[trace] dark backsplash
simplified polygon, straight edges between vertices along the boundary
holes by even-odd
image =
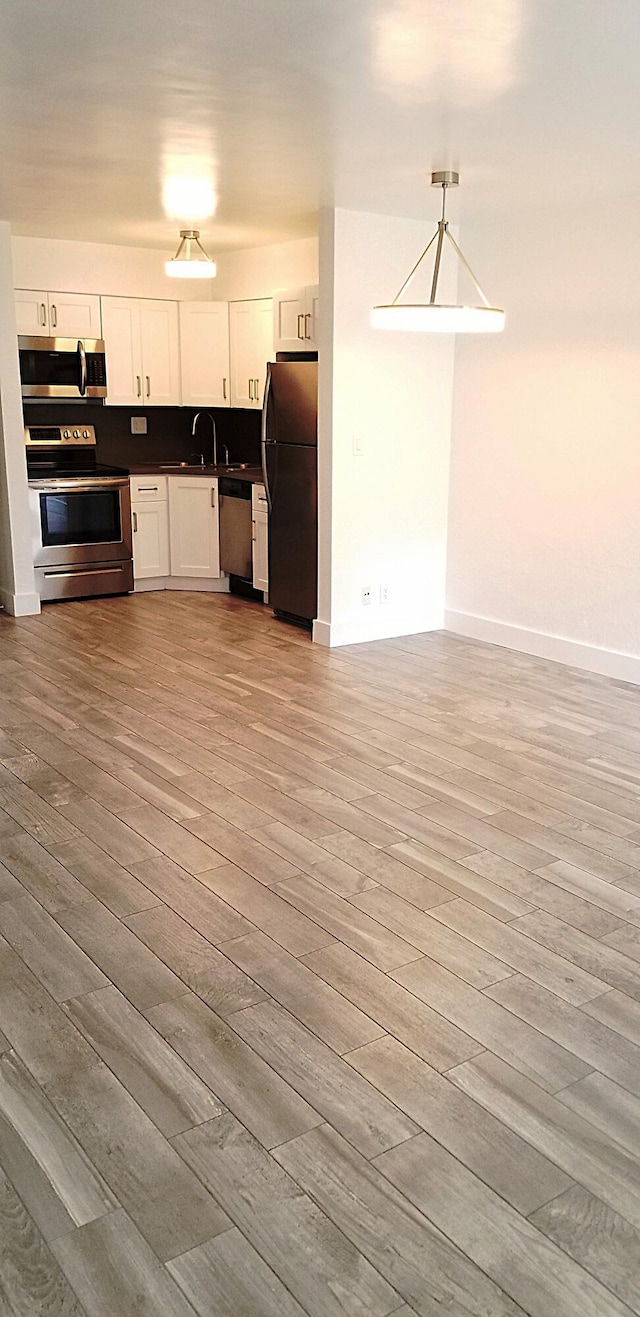
[[[71,428],[89,424],[95,426],[97,461],[126,467],[146,462],[187,460],[194,454],[204,453],[206,462],[211,462],[212,448],[211,424],[204,414],[200,419],[196,436],[191,435],[193,419],[198,409],[185,407],[159,407],[143,408],[113,407],[87,403],[24,403],[25,425],[63,425]],[[260,436],[261,414],[257,411],[240,409],[210,408],[216,422],[218,458],[223,461],[225,444],[228,448],[230,461],[260,464]],[[146,435],[131,435],[131,417],[146,416],[148,431]]]

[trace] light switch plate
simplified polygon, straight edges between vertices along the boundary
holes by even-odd
[[[141,417],[131,417],[131,434],[147,434],[147,418],[143,416]]]

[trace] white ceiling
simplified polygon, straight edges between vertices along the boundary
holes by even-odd
[[[259,245],[315,233],[318,207],[324,203],[410,216],[435,215],[438,202],[425,181],[431,167],[460,167],[463,189],[477,207],[551,207],[565,198],[591,205],[615,196],[640,196],[640,5],[637,0],[188,0],[188,5],[155,0],[3,0],[0,9],[0,213],[17,233],[167,248],[181,224],[163,210],[163,185],[169,177],[193,176],[218,194],[216,214],[198,224],[211,251]]]

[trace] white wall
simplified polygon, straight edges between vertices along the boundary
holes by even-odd
[[[313,237],[262,247],[240,251],[221,253],[217,258],[217,278],[212,282],[210,296],[222,300],[239,300],[268,297],[276,290],[316,284],[318,280],[318,239]]]
[[[17,615],[33,614],[40,611],[39,597],[35,589],[28,498],[28,491],[14,301],[10,226],[5,222],[0,222],[0,600],[7,612]]]
[[[502,336],[458,338],[456,352],[446,625],[451,629],[630,680],[640,681],[640,308],[635,273],[640,242],[640,208],[636,200],[615,200],[600,213],[574,210],[515,217],[499,216],[490,225],[465,217],[462,247],[492,298],[507,309],[507,326]]]
[[[217,275],[214,280],[175,280],[166,276],[163,262],[175,254],[175,248],[165,252],[135,247],[13,236],[12,247],[16,287],[56,291],[89,292],[117,296],[134,296],[175,300],[239,300],[268,297],[276,290],[318,283],[318,239],[314,237],[268,246],[216,255]]]
[[[164,271],[164,262],[175,254],[175,247],[165,252],[141,248],[53,239],[23,237],[13,235],[12,241],[15,287],[60,292],[85,292],[116,296],[134,296],[173,300],[199,300],[218,296],[213,290],[217,281],[177,280],[167,277]]]
[[[319,425],[320,570],[319,616],[313,638],[334,645],[429,630],[443,626],[446,536],[453,355],[451,337],[372,330],[370,311],[375,302],[391,300],[429,236],[423,222],[340,210],[322,214],[319,269],[322,292]],[[362,587],[372,590],[372,604],[361,604]],[[380,602],[380,586],[389,587],[389,601]],[[354,435],[361,439],[362,455],[354,455]]]

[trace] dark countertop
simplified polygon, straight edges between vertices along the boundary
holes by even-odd
[[[226,477],[254,483],[263,483],[262,469],[258,466],[250,466],[242,470],[229,469],[223,465],[187,465],[164,463],[145,463],[143,464],[133,464],[129,469],[129,475],[164,475],[171,476],[180,475],[184,476],[221,477]]]

